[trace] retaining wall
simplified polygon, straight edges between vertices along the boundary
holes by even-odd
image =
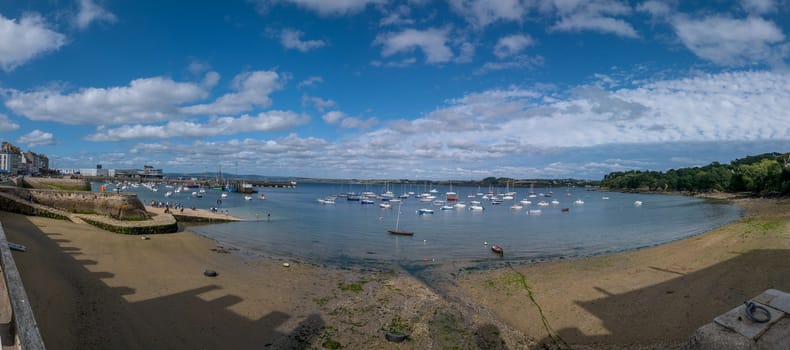
[[[71,191],[55,190],[33,189],[13,187],[0,187],[0,191],[8,193],[29,201],[68,212],[76,213],[105,215],[120,220],[142,220],[150,218],[143,205],[135,194],[123,193],[101,193],[85,191]]]

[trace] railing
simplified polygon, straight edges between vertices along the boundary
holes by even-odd
[[[26,350],[44,350],[45,347],[41,336],[20,275],[17,269],[12,255],[1,222],[0,225],[0,263],[2,267],[3,280],[0,282],[5,284],[7,296],[3,295],[0,303],[10,303],[11,318],[1,314],[2,324],[0,324],[0,344],[4,348],[10,347]],[[8,310],[8,307],[0,307],[0,310]]]

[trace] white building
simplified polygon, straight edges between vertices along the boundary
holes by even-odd
[[[93,177],[100,176],[105,177],[109,176],[109,169],[85,168],[87,169],[79,169],[79,171],[80,175]]]
[[[3,142],[0,148],[0,174],[16,175],[24,172],[23,155],[19,148],[7,142]]]

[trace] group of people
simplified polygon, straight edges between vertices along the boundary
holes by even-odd
[[[184,207],[181,203],[177,202],[171,205],[170,202],[163,202],[154,200],[150,200],[150,204],[152,207],[161,208],[165,208],[165,213],[169,213],[171,212],[171,208],[175,210],[179,210],[180,212],[184,212]],[[196,210],[196,208],[193,204],[192,210]]]
[[[213,213],[218,213],[229,214],[229,210],[227,209],[220,209],[216,207],[211,207],[210,210]]]

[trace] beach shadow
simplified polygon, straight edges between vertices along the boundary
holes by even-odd
[[[763,249],[744,252],[728,260],[704,269],[684,274],[679,272],[653,267],[649,267],[675,277],[665,282],[619,294],[596,287],[605,297],[589,301],[576,301],[578,305],[601,321],[609,335],[588,335],[576,328],[559,329],[556,333],[569,344],[608,344],[614,341],[621,344],[682,342],[698,328],[710,322],[717,316],[771,288],[790,292],[790,250]],[[542,343],[554,343],[553,339],[548,337],[541,340]],[[677,340],[677,334],[686,335]]]
[[[19,269],[45,345],[53,349],[308,349],[321,345],[314,344],[324,332],[325,323],[319,314],[295,316],[279,311],[271,312],[257,319],[249,319],[230,309],[245,301],[241,296],[221,293],[222,287],[211,283],[197,288],[145,300],[129,301],[123,296],[135,294],[135,289],[127,286],[111,286],[107,284],[115,275],[105,271],[89,271],[88,266],[96,267],[97,261],[79,258],[80,248],[59,246],[70,241],[61,239],[53,240],[25,217],[20,214],[5,221],[6,214],[0,212],[0,218],[9,240],[28,246],[27,252],[13,254]]]
[[[476,344],[479,349],[502,350],[508,349],[504,340],[502,339],[499,328],[492,324],[486,324],[477,328],[475,332]]]

